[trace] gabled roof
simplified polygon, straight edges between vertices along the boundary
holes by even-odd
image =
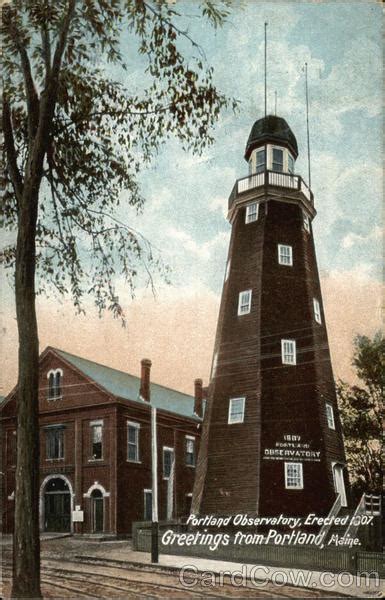
[[[108,392],[115,396],[142,404],[147,403],[139,397],[140,383],[140,378],[132,375],[83,358],[55,348],[51,348],[57,355],[76,367],[81,372],[101,386]],[[193,418],[200,421],[201,419],[194,414],[194,397],[166,387],[151,382],[151,405],[163,410],[183,416]]]

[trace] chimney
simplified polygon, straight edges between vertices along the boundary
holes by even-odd
[[[203,385],[202,379],[195,379],[194,384],[194,394],[195,398],[194,405],[194,413],[198,416],[202,418],[203,393],[203,389],[202,385]]]
[[[151,360],[147,359],[141,359],[141,381],[140,390],[139,394],[142,399],[150,403],[150,376],[151,364],[152,366]]]

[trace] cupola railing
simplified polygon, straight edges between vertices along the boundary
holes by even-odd
[[[309,202],[313,205],[313,194],[312,192],[301,176],[293,174],[269,170],[265,170],[237,180],[230,195],[228,207],[230,210],[234,201],[240,194],[249,191],[253,189],[265,186],[270,186],[289,189],[301,192]]]

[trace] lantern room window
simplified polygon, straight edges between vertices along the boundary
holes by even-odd
[[[266,154],[265,149],[263,149],[256,152],[256,173],[260,173],[264,171],[266,167]]]
[[[273,148],[272,163],[272,170],[275,171],[282,172],[284,167],[284,163],[283,159],[284,155],[283,150],[278,148]]]
[[[295,173],[294,172],[294,161],[293,157],[289,154],[288,155],[288,172],[291,174]]]

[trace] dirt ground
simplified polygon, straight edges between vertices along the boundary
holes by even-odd
[[[308,589],[285,585],[276,585],[265,582],[263,586],[257,588],[249,581],[240,586],[230,584],[229,577],[225,577],[222,583],[215,582],[201,574],[183,585],[180,579],[180,570],[170,567],[151,565],[149,555],[132,551],[130,541],[98,541],[82,538],[67,537],[42,540],[42,570],[41,574],[42,590],[45,598],[124,598],[128,599],[147,598],[224,598],[290,598],[341,597],[341,594],[329,593],[315,589]],[[2,597],[9,598],[11,581],[11,540],[4,539],[2,547],[3,584]]]

